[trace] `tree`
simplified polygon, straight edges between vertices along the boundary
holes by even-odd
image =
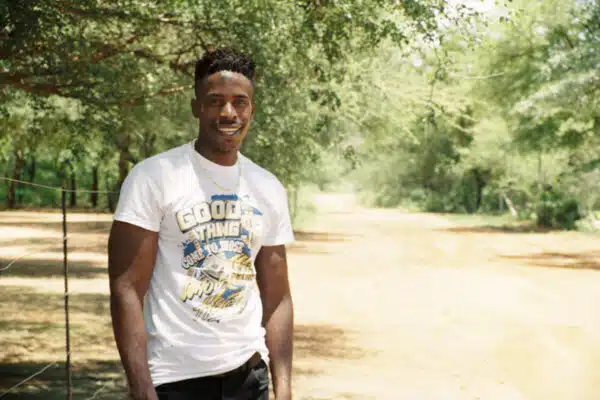
[[[322,149],[341,139],[339,133],[325,128],[333,123],[340,98],[331,86],[346,74],[346,65],[354,56],[372,48],[387,39],[399,46],[405,44],[416,34],[429,34],[436,29],[439,17],[447,12],[446,2],[439,0],[400,2],[377,0],[344,1],[247,2],[239,0],[212,2],[192,0],[170,0],[151,5],[139,0],[122,0],[75,2],[44,0],[35,3],[20,1],[0,0],[0,21],[5,28],[0,35],[0,90],[10,96],[20,90],[36,97],[59,97],[75,99],[83,108],[80,128],[93,131],[99,146],[117,150],[119,154],[117,184],[122,181],[141,146],[140,157],[162,150],[168,141],[153,142],[154,138],[170,137],[177,138],[192,137],[190,118],[182,113],[187,107],[184,97],[190,98],[194,63],[197,57],[214,46],[234,45],[253,54],[259,66],[258,114],[244,151],[275,173],[287,184],[295,185],[308,177],[306,170],[317,162]],[[172,120],[155,123],[154,115],[170,115]],[[182,107],[178,112],[173,112],[173,106]]]
[[[559,147],[576,148],[593,138],[597,123],[598,92],[600,84],[596,71],[600,58],[598,47],[600,43],[600,4],[595,1],[585,2],[555,2],[548,4],[531,6],[527,15],[536,15],[536,18],[522,18],[514,23],[512,28],[503,32],[501,38],[493,44],[495,50],[490,59],[489,69],[505,71],[502,77],[484,83],[490,97],[502,106],[504,114],[513,123],[517,141],[522,149],[535,151]],[[562,12],[557,13],[553,6],[561,7]]]
[[[515,149],[525,155],[534,153],[538,160],[535,195],[544,203],[542,188],[545,184],[553,184],[553,189],[563,193],[556,197],[570,201],[570,196],[576,196],[581,203],[585,201],[590,212],[594,202],[589,200],[590,186],[581,184],[589,180],[586,176],[599,165],[600,154],[597,150],[600,137],[598,106],[600,83],[597,72],[597,66],[600,62],[599,46],[600,42],[600,2],[594,1],[553,2],[518,4],[525,9],[519,19],[514,20],[510,28],[503,30],[496,40],[491,41],[488,70],[503,71],[502,77],[482,83],[480,91],[496,104],[512,131],[513,145]],[[546,171],[555,166],[543,161],[551,157],[562,164],[561,170],[551,174]]]

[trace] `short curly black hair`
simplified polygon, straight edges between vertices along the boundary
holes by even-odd
[[[196,91],[202,81],[211,74],[221,71],[228,71],[240,73],[250,80],[253,85],[254,83],[255,62],[247,55],[233,48],[226,47],[217,49],[213,51],[208,51],[196,62],[195,71],[195,81]]]

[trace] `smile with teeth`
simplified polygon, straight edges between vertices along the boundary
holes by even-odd
[[[226,126],[218,126],[218,128],[219,132],[225,135],[232,136],[236,134],[241,130],[242,126],[240,125],[230,125]]]

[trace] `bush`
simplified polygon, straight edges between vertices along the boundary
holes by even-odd
[[[537,223],[540,227],[564,229],[576,229],[576,223],[582,216],[580,210],[578,201],[574,198],[563,194],[563,193],[555,191],[548,186],[541,195],[536,207]]]
[[[443,190],[429,191],[424,199],[423,206],[423,210],[427,212],[448,213],[465,213],[464,200],[464,195],[461,184],[460,182],[452,182],[454,183]]]

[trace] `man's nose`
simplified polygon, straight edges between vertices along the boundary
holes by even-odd
[[[220,116],[221,117],[229,119],[235,119],[237,116],[235,110],[232,106],[230,102],[226,102],[221,109]]]

